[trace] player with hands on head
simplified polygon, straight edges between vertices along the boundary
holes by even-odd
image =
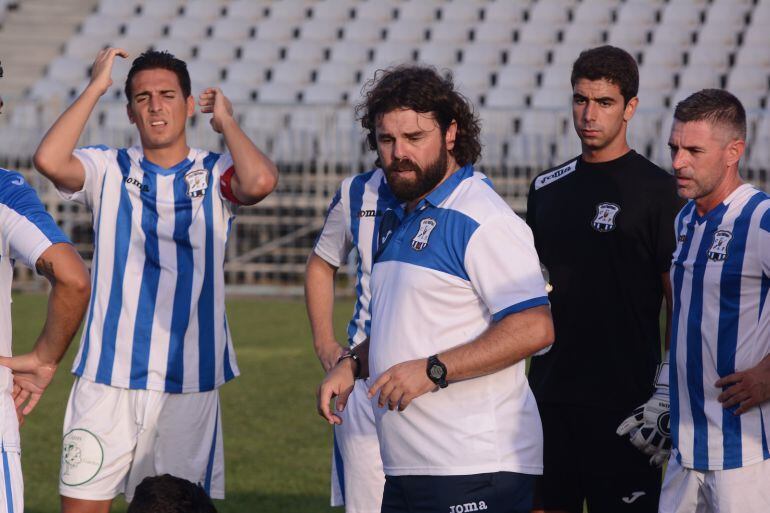
[[[227,152],[220,154],[187,146],[186,122],[196,111],[186,64],[165,51],[146,51],[133,61],[125,85],[127,119],[137,127],[140,144],[131,148],[75,147],[97,102],[112,84],[111,73],[115,58],[129,57],[122,49],[108,48],[97,53],[89,85],[51,127],[34,155],[34,164],[64,198],[83,204],[93,215],[95,239],[91,302],[73,372],[76,376],[65,415],[62,465],[59,486],[63,512],[108,512],[113,498],[122,492],[130,502],[135,487],[147,475],[169,473],[201,484],[212,498],[224,498],[224,466],[219,387],[239,374],[225,313],[224,257],[229,229],[240,206],[252,205],[268,195],[277,185],[277,168],[250,140],[236,123],[229,100],[214,86],[203,91],[199,99],[202,112],[211,115],[211,128],[223,135]]]
[[[376,150],[389,187],[401,205],[386,211],[380,224],[371,278],[371,323],[369,339],[354,347],[327,375],[317,391],[317,411],[329,424],[345,423],[344,412],[356,379],[370,378],[368,393],[373,405],[385,478],[381,512],[421,511],[445,513],[459,504],[504,513],[527,512],[531,510],[534,476],[542,470],[542,442],[539,415],[524,373],[525,359],[553,342],[553,328],[542,274],[529,229],[473,167],[481,152],[479,120],[467,100],[454,89],[453,79],[440,76],[434,69],[420,66],[403,66],[377,72],[357,110],[372,150]]]
[[[34,190],[28,185],[21,174],[0,168],[0,438],[2,445],[0,452],[1,465],[0,492],[0,512],[23,511],[23,484],[21,471],[19,426],[37,405],[42,395],[53,379],[57,368],[80,324],[87,306],[89,294],[89,275],[84,263],[70,242],[47,212]],[[34,269],[51,284],[45,322],[32,350],[28,353],[12,356],[11,290],[14,262],[19,262]],[[4,103],[0,97],[0,112]]]

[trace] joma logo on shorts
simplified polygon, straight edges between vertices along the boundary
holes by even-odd
[[[451,505],[450,508],[449,513],[466,513],[487,510],[488,508],[485,501],[479,501],[477,502],[470,502],[462,504],[455,505]]]

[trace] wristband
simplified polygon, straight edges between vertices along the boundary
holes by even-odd
[[[353,351],[348,349],[344,351],[337,361],[337,364],[341,363],[345,359],[351,358],[354,361],[353,372],[354,379],[359,379],[361,371],[361,364],[360,357]]]
[[[658,366],[654,382],[654,386],[657,388],[669,388],[669,376],[670,378],[669,369],[669,361],[670,355],[669,351],[666,351],[664,359]]]

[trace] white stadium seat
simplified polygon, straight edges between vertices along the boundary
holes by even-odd
[[[285,42],[294,38],[295,32],[299,29],[290,23],[286,22],[277,23],[269,20],[262,20],[256,24],[256,39],[267,41],[274,41]]]
[[[728,68],[730,47],[719,44],[713,45],[703,44],[693,45],[688,54],[688,66],[701,66],[710,67],[721,72],[725,72]]]
[[[571,66],[583,50],[594,45],[578,45],[563,43],[554,48],[552,55],[551,64],[554,65]]]
[[[355,12],[355,19],[379,22],[389,22],[394,18],[398,3],[391,0],[367,0],[356,5]]]
[[[693,92],[705,88],[717,88],[721,87],[720,80],[720,74],[718,70],[704,67],[694,66],[688,66],[679,74],[678,89],[679,92]]]
[[[649,27],[655,23],[658,11],[657,6],[652,3],[644,2],[627,2],[622,4],[618,7],[616,25],[625,27],[642,26]]]
[[[682,52],[671,49],[664,45],[648,47],[644,52],[642,62],[645,66],[650,65],[657,65],[673,71],[679,68],[683,65],[683,56]]]
[[[238,41],[243,41],[253,36],[251,35],[257,31],[254,28],[255,23],[249,20],[234,19],[228,18],[220,18],[213,23],[211,37],[219,40]]]
[[[366,45],[354,45],[344,41],[337,41],[330,48],[330,60],[335,62],[355,64],[362,64],[368,61],[371,49]]]
[[[589,2],[581,2],[574,8],[571,26],[582,26],[589,25],[608,26],[612,21],[613,11],[617,4],[615,1],[598,1],[594,0]]]
[[[152,45],[151,40],[143,37],[138,37],[136,38],[128,36],[123,37],[112,40],[110,45],[117,48],[121,48],[128,52],[130,56],[129,59],[131,60],[143,52],[151,48]]]
[[[222,71],[224,67],[221,63],[196,59],[187,62],[188,71],[193,82],[201,85],[205,84],[205,87],[217,86],[222,80]]]
[[[462,62],[474,62],[479,64],[494,65],[498,65],[502,64],[502,57],[505,46],[498,43],[476,43],[461,46],[462,58]]]
[[[692,43],[692,39],[693,31],[687,27],[674,24],[661,24],[654,29],[652,40],[654,45],[664,46],[673,51],[680,51],[684,49]]]
[[[489,4],[484,7],[484,19],[489,21],[494,20],[501,23],[517,23],[524,20],[524,15],[525,7],[529,2],[514,1],[508,0],[498,0]]]
[[[226,69],[226,78],[228,82],[259,85],[266,80],[266,67],[264,64],[248,61],[239,60],[229,64]]]
[[[66,85],[55,79],[42,78],[44,79],[37,80],[29,91],[28,96],[31,99],[45,101],[50,101],[54,99],[64,100],[70,95],[71,86]]]
[[[125,19],[124,17],[118,17],[111,15],[97,13],[90,16],[83,21],[80,32],[83,34],[91,36],[105,36],[109,38],[113,38],[119,35],[120,31]]]
[[[141,15],[154,18],[170,19],[176,17],[179,13],[181,9],[182,3],[180,0],[151,0],[144,3],[141,10]]]
[[[264,18],[266,9],[267,2],[252,0],[232,0],[226,7],[226,16],[230,19],[256,22]]]
[[[235,59],[236,55],[237,44],[231,41],[216,39],[204,39],[199,43],[197,57],[204,60],[216,61],[221,62],[226,64]]]
[[[529,18],[528,23],[533,23],[540,26],[549,25],[562,25],[568,22],[569,18],[569,7],[572,2],[566,1],[558,1],[553,0],[549,1],[542,1],[535,3],[529,12]]]
[[[46,77],[53,80],[57,80],[66,85],[73,86],[77,85],[84,79],[88,77],[87,72],[94,59],[85,59],[72,56],[59,56],[52,60],[48,66]]]
[[[306,41],[317,41],[323,43],[332,43],[338,39],[341,32],[341,24],[329,20],[319,19],[311,19],[304,22],[299,29],[299,38]]]
[[[481,92],[485,91],[491,87],[491,78],[494,67],[475,63],[464,63],[454,67],[452,70],[456,87],[463,93],[467,91],[477,92]]]
[[[701,21],[702,10],[700,5],[681,0],[677,2],[672,2],[666,5],[663,10],[661,19],[662,23],[674,25],[682,27],[696,27]]]
[[[521,27],[518,33],[518,42],[523,44],[546,45],[551,45],[556,43],[558,34],[558,28],[551,24],[547,23],[540,24],[529,22]]]
[[[563,64],[553,64],[545,69],[543,72],[540,84],[542,88],[556,90],[570,84],[572,63],[565,63]]]
[[[339,22],[343,22],[350,19],[354,11],[355,1],[349,0],[323,0],[312,5],[312,19]]]
[[[697,41],[698,45],[704,44],[709,45],[722,45],[732,49],[737,45],[740,29],[719,23],[718,21],[707,21],[700,30],[697,35]]]
[[[124,26],[123,35],[136,38],[147,38],[154,41],[162,36],[168,22],[161,19],[149,18],[142,16],[139,16],[128,19]]]
[[[64,55],[68,56],[77,57],[86,60],[91,60],[95,59],[97,52],[109,45],[109,39],[101,36],[94,36],[86,34],[77,34],[70,39],[66,45]]]
[[[273,41],[265,41],[251,40],[245,42],[241,48],[241,59],[245,61],[250,61],[264,63],[272,63],[279,60],[282,47],[280,43]]]
[[[571,104],[572,91],[568,76],[565,81],[564,85],[551,88],[547,88],[541,87],[534,92],[532,99],[532,106],[550,109],[568,109]]]
[[[309,8],[310,2],[303,0],[283,0],[279,2],[271,2],[269,5],[268,19],[275,21],[288,22],[300,22],[308,17],[310,12]]]
[[[674,80],[672,72],[667,69],[663,69],[654,64],[646,64],[639,67],[639,72],[640,90],[651,91],[670,92],[674,86]]]
[[[178,58],[183,60],[187,60],[191,58],[193,54],[194,46],[189,41],[173,38],[163,38],[153,42],[152,47],[156,50],[166,51],[174,55]]]
[[[299,86],[310,82],[311,76],[311,68],[302,63],[287,61],[282,61],[274,65],[271,69],[271,75],[270,82],[290,86]]]
[[[520,43],[508,47],[506,54],[507,54],[507,64],[529,65],[535,67],[540,67],[545,65],[548,52],[548,48],[541,45],[533,44],[526,44]]]
[[[766,94],[770,85],[770,70],[755,66],[749,66],[745,67],[739,66],[735,66],[730,71],[727,80],[727,90],[740,89],[753,89]]]
[[[324,62],[316,71],[316,83],[331,85],[346,88],[358,82],[358,75],[359,69],[355,64],[351,64],[338,62]]]
[[[425,41],[428,29],[428,24],[420,21],[408,21],[404,20],[391,23],[386,30],[386,39],[390,41],[417,43]]]
[[[422,0],[418,1],[411,1],[400,4],[397,10],[397,17],[400,22],[433,22],[437,19],[439,7],[439,2],[432,0]]]
[[[471,2],[462,2],[454,1],[454,2],[443,4],[440,9],[440,17],[443,22],[476,22],[481,18],[481,5]]]
[[[197,42],[208,36],[209,22],[205,20],[182,18],[175,18],[169,25],[168,36],[173,38]]]
[[[729,2],[716,2],[709,7],[706,17],[706,22],[715,24],[735,30],[740,30],[745,23],[747,13],[751,5],[733,1]]]
[[[536,76],[536,72],[532,67],[525,65],[510,65],[510,64],[500,68],[497,72],[496,77],[496,88],[523,90],[531,90],[537,85]]]
[[[402,62],[410,62],[414,60],[415,50],[415,45],[407,43],[387,41],[378,45],[374,49],[374,56],[373,61],[380,64]]]
[[[343,27],[343,40],[358,43],[375,43],[382,40],[386,25],[379,22],[360,19],[347,23]]]
[[[429,28],[429,37],[430,41],[445,43],[466,43],[470,41],[471,29],[474,23],[470,22],[440,22],[432,24]]]
[[[303,90],[302,101],[306,104],[317,104],[326,105],[330,104],[343,103],[343,96],[344,92],[338,87],[333,85],[317,83],[310,85]]]
[[[499,43],[508,44],[513,42],[517,26],[507,22],[488,19],[475,27],[474,32],[474,41],[478,42]]]
[[[99,5],[99,13],[106,15],[125,18],[133,15],[136,11],[139,3],[134,1],[116,0],[100,0]]]
[[[421,46],[418,50],[418,60],[424,63],[440,67],[447,66],[452,66],[458,62],[459,52],[459,47],[441,42],[436,43],[427,43]]]
[[[496,87],[487,92],[485,103],[485,106],[489,108],[501,108],[505,109],[514,108],[520,108],[526,106],[525,97],[519,90]]]
[[[566,45],[586,48],[596,46],[602,43],[602,37],[607,27],[600,25],[592,25],[587,22],[583,24],[575,23],[569,24],[563,33],[562,43]]]
[[[304,63],[313,64],[318,63],[324,60],[326,52],[326,47],[314,41],[296,40],[289,43],[286,47],[285,60],[297,63]]]
[[[234,104],[243,103],[248,103],[254,100],[256,93],[255,88],[260,84],[252,83],[232,82],[227,80],[220,83],[221,90],[229,100]]]
[[[261,85],[257,92],[257,101],[261,103],[276,104],[293,104],[297,102],[299,90],[295,87],[297,86],[281,83],[268,83]]]
[[[634,25],[626,25],[616,24],[610,27],[607,36],[607,43],[624,49],[630,52],[635,52],[647,45],[650,31],[649,25],[642,24]]]
[[[212,21],[221,16],[226,3],[219,0],[187,0],[184,6],[183,14],[185,17],[198,19]]]

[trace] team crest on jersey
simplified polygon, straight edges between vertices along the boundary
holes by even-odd
[[[707,253],[708,259],[713,261],[720,262],[725,260],[728,255],[728,247],[733,236],[731,232],[726,230],[719,230],[714,233],[712,244]]]
[[[620,210],[619,206],[612,203],[605,202],[597,205],[596,208],[596,215],[592,222],[592,227],[599,232],[608,232],[614,230],[616,226],[616,222],[615,220]]]
[[[190,197],[198,197],[203,196],[208,186],[208,172],[204,169],[197,169],[187,172],[184,177],[187,185],[187,195]]]
[[[60,479],[65,485],[72,486],[82,485],[92,480],[102,467],[104,456],[102,445],[95,435],[85,429],[73,429],[64,436],[63,443],[61,473]]]
[[[435,220],[431,218],[424,218],[421,222],[417,233],[411,242],[411,247],[417,251],[421,251],[428,245],[428,241],[431,233],[437,224]]]

